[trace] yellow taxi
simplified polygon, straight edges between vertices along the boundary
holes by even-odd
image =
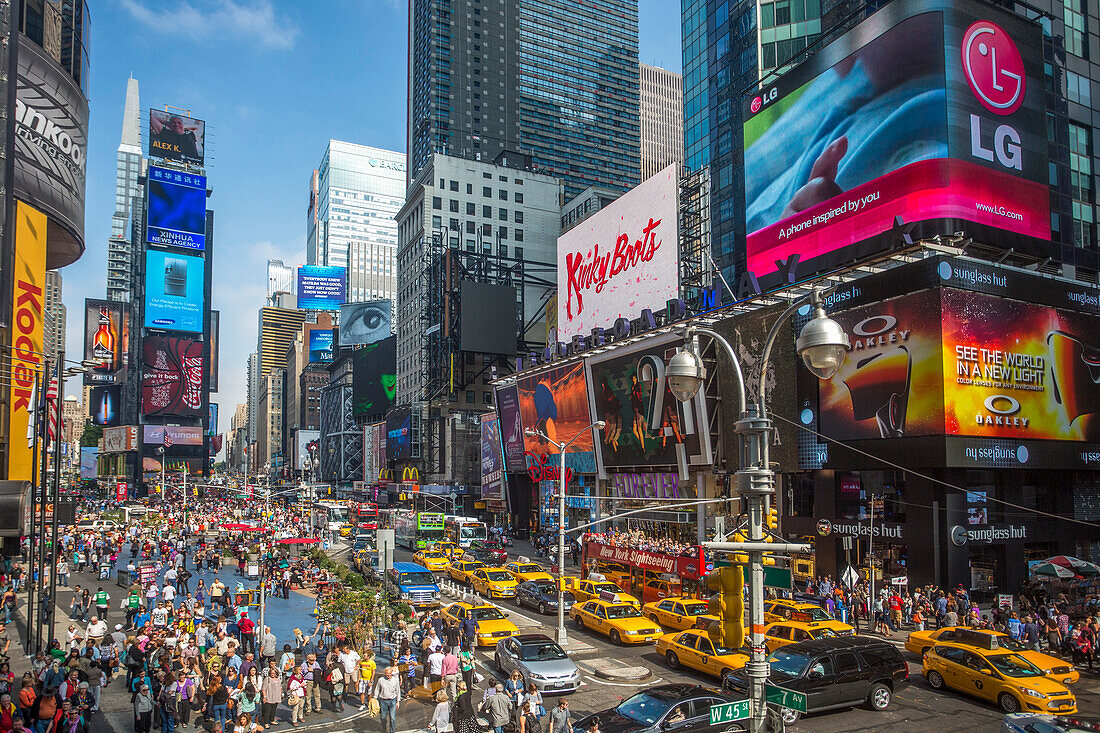
[[[1046,677],[1063,684],[1074,684],[1080,679],[1080,673],[1069,663],[1056,657],[1032,650],[1007,634],[990,630],[971,629],[966,627],[959,626],[911,632],[905,643],[906,650],[921,656],[938,642],[947,642],[988,651],[1010,651],[1018,654],[1043,671]]]
[[[517,635],[519,629],[496,607],[488,604],[474,605],[463,602],[456,602],[444,608],[442,614],[444,620],[457,620],[461,625],[468,617],[474,620],[476,627],[475,636],[477,646],[487,647],[494,646],[502,639]]]
[[[664,577],[657,577],[659,578],[648,579],[644,582],[641,593],[643,601],[647,603],[680,596],[682,592],[682,587],[680,581]]]
[[[432,572],[441,572],[445,570],[449,563],[448,558],[443,553],[432,550],[420,550],[414,554],[414,560]]]
[[[1045,676],[1043,671],[1018,653],[1000,650],[994,651],[951,642],[936,642],[923,656],[922,671],[932,689],[940,690],[946,687],[996,703],[1006,713],[1026,712],[1059,715],[1075,714],[1077,710],[1076,698],[1066,686]]]
[[[470,584],[474,571],[480,568],[486,567],[485,563],[478,561],[474,561],[454,560],[447,566],[446,571],[451,579],[463,584]]]
[[[609,637],[615,644],[630,643],[651,643],[661,636],[661,628],[651,620],[642,615],[636,606],[622,600],[619,593],[607,593],[604,600],[590,600],[575,603],[570,610],[570,615],[579,629],[590,629]]]
[[[838,635],[834,630],[817,622],[791,621],[782,621],[769,624],[764,628],[765,644],[768,652],[770,653],[783,646],[809,640],[838,637]]]
[[[670,598],[645,604],[641,609],[644,615],[660,625],[674,629],[683,630],[697,628],[705,628],[711,621],[718,621],[717,617],[708,613],[708,603],[702,600],[687,598]]]
[[[495,598],[514,598],[518,583],[511,573],[504,568],[498,567],[479,567],[473,571],[470,577],[470,582],[475,592],[479,593],[490,599]]]
[[[641,604],[637,598],[624,592],[615,584],[607,580],[603,575],[593,574],[586,580],[571,578],[564,578],[566,590],[570,590],[578,603],[589,600],[599,599],[602,593],[609,593],[617,595],[622,601],[640,608]]]
[[[443,554],[450,559],[455,559],[461,555],[461,548],[455,543],[448,541],[439,541],[431,544],[431,548],[435,551]]]
[[[547,572],[544,567],[537,563],[531,562],[527,557],[519,557],[517,561],[508,563],[504,566],[513,576],[518,583],[537,580],[554,581],[554,576]]]
[[[715,645],[705,631],[689,630],[662,635],[656,642],[656,652],[663,657],[671,669],[678,669],[682,666],[689,667],[721,679],[744,666],[750,658],[746,650],[735,650]]]
[[[851,636],[856,634],[855,630],[852,626],[838,620],[824,609],[814,604],[784,599],[765,601],[765,622],[796,621],[810,622],[832,630],[839,636]]]
[[[598,561],[595,564],[594,573],[601,575],[607,580],[619,587],[620,590],[629,590],[632,583],[630,570],[628,566],[616,562]]]
[[[353,530],[356,529],[355,525],[349,524],[345,524],[341,526],[339,532],[340,536],[346,538],[351,536]]]

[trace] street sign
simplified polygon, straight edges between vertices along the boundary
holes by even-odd
[[[710,726],[719,725],[727,723],[746,719],[751,717],[751,702],[748,698],[730,703],[715,705],[710,706]]]
[[[766,683],[766,699],[768,703],[787,708],[803,713],[807,713],[807,696],[803,693]]]
[[[788,568],[783,568],[764,565],[763,570],[764,586],[778,589],[791,590],[793,586],[792,571]],[[746,565],[745,574],[745,580],[746,586],[751,585],[751,575]],[[722,567],[730,565],[729,561],[721,560],[715,560],[715,567]]]

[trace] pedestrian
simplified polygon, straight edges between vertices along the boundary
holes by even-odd
[[[568,700],[563,697],[558,700],[558,703],[555,707],[549,714],[549,729],[548,733],[572,733],[573,727],[568,706]]]
[[[443,686],[447,693],[448,699],[453,701],[457,699],[457,686],[459,671],[459,658],[452,650],[448,650],[441,663],[441,669]]]
[[[540,721],[547,713],[543,704],[543,700],[542,693],[538,691],[534,683],[528,683],[524,700],[525,703],[530,703],[531,711]]]
[[[473,705],[471,694],[465,682],[458,682],[458,695],[452,707],[452,719],[456,733],[481,733],[481,729],[476,716],[476,711]]]
[[[468,689],[472,690],[474,686],[474,659],[470,645],[465,645],[458,656],[462,678]]]
[[[489,718],[489,723],[495,733],[504,733],[504,728],[510,721],[513,706],[512,699],[505,691],[505,686],[498,682],[495,686],[495,693],[488,700],[486,706],[486,712]]]
[[[110,603],[110,595],[101,587],[99,587],[95,595],[94,600],[96,607],[98,618],[105,622],[106,622]]]
[[[282,701],[282,683],[277,669],[271,668],[263,679],[260,690],[262,702],[262,710],[259,722],[266,727],[271,725],[277,721],[276,715],[277,707]]]
[[[435,698],[437,703],[430,721],[428,727],[436,733],[448,733],[454,730],[453,724],[451,722],[451,706],[450,699],[445,691],[441,690],[436,693]]]
[[[179,701],[175,687],[175,677],[170,673],[164,677],[158,700],[160,711],[161,724],[163,733],[174,733],[176,721],[179,710]]]
[[[134,713],[134,727],[135,733],[149,733],[151,725],[154,702],[150,693],[149,685],[143,683],[139,688],[132,696],[132,702]]]
[[[396,733],[397,713],[400,702],[401,690],[400,682],[395,678],[395,669],[392,665],[384,669],[382,677],[376,678],[372,691],[371,697],[378,702],[383,729],[384,733]]]
[[[541,725],[538,717],[534,713],[530,700],[527,700],[523,702],[519,718],[519,733],[541,733]]]
[[[306,685],[301,672],[297,667],[291,673],[287,681],[287,704],[290,710],[290,721],[292,727],[298,727],[299,723],[304,721],[305,714],[304,710],[306,695]]]
[[[310,712],[318,713],[322,712],[321,701],[321,684],[323,680],[323,671],[317,660],[316,654],[310,653],[300,667],[301,674],[306,686],[306,694],[305,709],[306,715]]]

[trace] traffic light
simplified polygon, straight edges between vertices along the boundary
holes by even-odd
[[[745,636],[744,619],[744,600],[743,596],[744,582],[743,570],[741,566],[735,565],[717,568],[707,575],[707,585],[710,590],[715,591],[715,595],[710,598],[708,605],[709,612],[718,618],[718,622],[712,622],[708,627],[708,636],[716,645],[731,649],[739,649],[744,643]]]
[[[748,563],[750,557],[745,553],[735,553],[730,557],[730,561],[735,564],[741,564]],[[739,543],[748,542],[749,540],[748,535],[746,530],[737,530],[733,536],[733,541]]]
[[[773,504],[766,517],[766,524],[768,528],[773,531],[778,532],[779,528],[778,510]]]

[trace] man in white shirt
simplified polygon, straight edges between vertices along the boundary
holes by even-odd
[[[347,644],[342,646],[338,656],[338,660],[342,666],[346,676],[349,681],[345,689],[354,693],[358,686],[359,676],[359,663],[361,656],[354,648]]]
[[[428,673],[425,678],[425,688],[431,689],[431,683],[442,682],[442,666],[445,656],[442,652],[442,647],[438,646],[427,656]]]
[[[166,628],[168,624],[169,613],[163,602],[152,610],[150,615],[152,623],[155,628]]]
[[[166,582],[165,586],[162,590],[162,595],[164,600],[171,604],[173,603],[176,595],[175,587],[171,584]]]

